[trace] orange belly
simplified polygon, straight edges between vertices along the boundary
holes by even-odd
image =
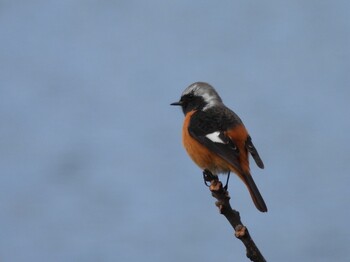
[[[183,144],[187,152],[193,161],[202,169],[206,169],[210,170],[213,174],[226,173],[231,170],[229,164],[217,155],[212,153],[205,147],[193,138],[191,136],[188,131],[188,128],[191,116],[196,112],[194,111],[187,113],[184,121],[182,137]]]
[[[183,144],[187,152],[193,161],[202,169],[207,169],[214,174],[225,173],[231,171],[241,176],[235,168],[222,158],[214,153],[210,152],[206,147],[201,144],[190,135],[188,129],[191,117],[196,111],[192,111],[188,113],[187,112],[184,122],[182,133],[182,138]],[[249,164],[247,159],[247,155],[243,147],[240,157],[240,161],[241,167],[244,171],[249,171]],[[241,140],[240,137],[248,134],[247,133],[243,125],[242,127],[243,129],[239,126],[239,132],[235,132],[235,140]],[[240,142],[237,146],[241,149],[240,147],[244,146],[244,142]],[[234,132],[230,132],[232,136]],[[230,135],[228,132],[227,134],[229,137]]]

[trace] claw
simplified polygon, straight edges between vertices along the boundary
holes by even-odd
[[[203,177],[205,185],[208,187],[211,186],[206,182],[211,182],[213,180],[218,178],[210,172],[210,171],[206,169],[204,170],[203,171]]]

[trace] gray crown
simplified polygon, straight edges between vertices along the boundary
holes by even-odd
[[[182,96],[192,93],[193,95],[202,97],[207,104],[204,109],[205,110],[215,105],[222,104],[222,100],[221,98],[216,91],[210,84],[203,82],[195,82],[186,88],[182,94]]]

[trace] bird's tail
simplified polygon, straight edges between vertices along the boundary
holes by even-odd
[[[244,177],[243,181],[244,181],[248,189],[254,203],[257,209],[262,212],[267,212],[267,207],[256,185],[251,175],[250,174],[246,174],[242,177]]]

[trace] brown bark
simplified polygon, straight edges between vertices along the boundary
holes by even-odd
[[[242,241],[246,248],[246,254],[248,258],[252,261],[257,262],[267,262],[263,256],[254,242],[248,230],[241,221],[239,212],[233,209],[230,204],[230,197],[228,192],[226,189],[218,179],[218,177],[211,174],[208,170],[204,170],[203,174],[205,181],[210,183],[209,188],[211,192],[213,197],[217,199],[215,204],[219,209],[220,213],[225,216],[235,231],[235,237]]]

